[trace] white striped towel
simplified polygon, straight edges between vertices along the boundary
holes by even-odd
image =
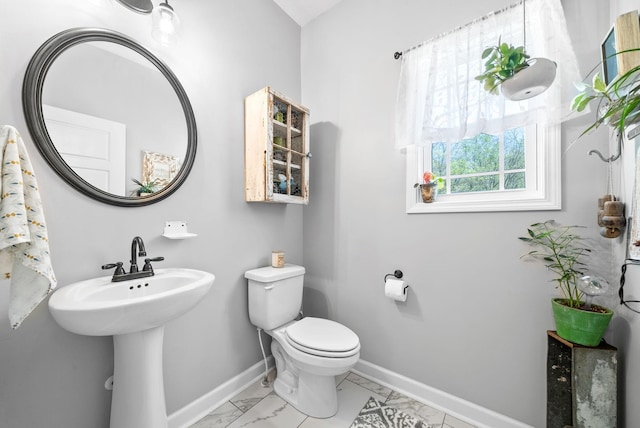
[[[48,236],[38,187],[28,155],[20,134],[12,126],[3,126],[0,130],[1,165],[0,190],[0,277],[11,280],[10,299],[8,313],[12,328],[17,329],[23,321],[57,285],[50,258]]]

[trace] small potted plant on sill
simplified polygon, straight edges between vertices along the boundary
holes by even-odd
[[[157,180],[147,181],[142,181],[132,178],[132,181],[140,187],[131,192],[131,196],[146,196],[156,192],[156,188],[158,185]]]
[[[438,177],[428,170],[423,173],[423,178],[424,184],[416,183],[414,184],[414,188],[420,187],[421,196],[424,203],[430,203],[436,200],[438,191],[438,189],[442,189],[444,186],[444,181],[442,177]]]
[[[580,92],[572,99],[571,109],[578,112],[582,111],[593,102],[596,112],[596,119],[580,136],[585,134],[603,124],[609,125],[622,135],[627,127],[640,121],[640,66],[635,66],[618,76],[607,85],[599,72],[595,74],[590,85],[585,83],[576,84]],[[613,54],[616,55],[640,49],[633,49]]]
[[[532,224],[527,230],[527,236],[518,238],[535,248],[521,257],[530,258],[540,261],[549,271],[555,274],[556,288],[560,289],[563,297],[552,299],[552,307],[558,335],[567,340],[585,346],[598,346],[606,330],[613,315],[613,311],[602,306],[587,304],[583,300],[584,294],[578,285],[579,281],[588,281],[589,277],[585,276],[586,257],[592,251],[585,243],[585,239],[573,231],[581,226],[561,226],[551,219],[543,223]]]

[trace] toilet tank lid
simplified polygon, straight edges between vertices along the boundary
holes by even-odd
[[[297,276],[304,275],[305,271],[305,267],[289,264],[285,264],[285,266],[281,268],[276,268],[269,266],[255,269],[245,272],[245,278],[259,282],[269,283]]]

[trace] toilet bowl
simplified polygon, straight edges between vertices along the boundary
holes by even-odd
[[[284,268],[265,267],[246,272],[245,277],[249,279],[249,314],[251,321],[256,327],[264,329],[272,338],[271,351],[276,363],[276,378],[274,382],[274,392],[304,414],[317,418],[327,418],[337,414],[338,406],[335,376],[343,374],[350,370],[359,360],[360,345],[358,336],[346,326],[327,319],[308,317],[296,320],[302,301],[302,279],[305,268],[287,264]]]
[[[308,317],[288,324],[275,330],[268,332],[273,338],[271,348],[276,364],[277,376],[274,382],[274,391],[301,412],[316,418],[327,418],[337,414],[338,406],[335,376],[343,374],[350,370],[359,360],[360,345],[357,335],[339,323],[324,319]],[[335,340],[336,335],[341,338],[337,341],[330,341],[332,335]]]

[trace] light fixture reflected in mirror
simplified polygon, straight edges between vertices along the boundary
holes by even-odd
[[[158,6],[153,9],[152,16],[153,25],[152,32],[152,37],[159,42],[165,45],[175,42],[179,30],[180,22],[179,18],[172,7],[169,4],[168,0],[163,0]]]
[[[150,0],[115,0],[124,6],[129,9],[135,12],[145,14],[152,13],[153,5]]]

